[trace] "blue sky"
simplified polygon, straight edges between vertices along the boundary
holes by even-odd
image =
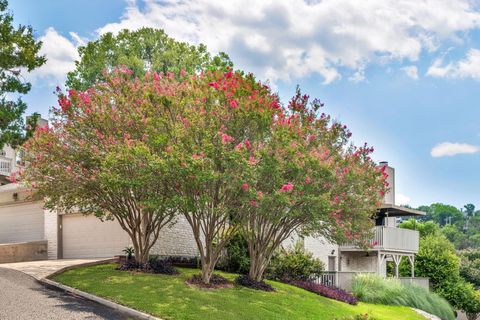
[[[29,103],[29,112],[39,111],[46,117],[49,107],[55,104],[54,87],[64,83],[66,72],[73,68],[78,46],[95,39],[105,32],[117,32],[123,28],[135,29],[142,26],[162,28],[175,38],[194,43],[204,42],[212,52],[226,51],[238,67],[255,73],[262,79],[268,79],[284,100],[292,95],[297,83],[312,97],[318,97],[326,103],[326,112],[350,127],[356,144],[367,142],[375,147],[374,160],[387,160],[396,170],[396,189],[397,203],[415,206],[437,202],[449,203],[460,207],[467,203],[480,204],[480,1],[382,0],[366,2],[339,0],[277,2],[273,1],[233,1],[215,2],[207,1],[101,0],[70,1],[62,0],[9,0],[17,23],[33,25],[36,37],[44,41],[43,52],[49,60],[45,66],[26,76],[33,84],[32,91],[23,99]]]

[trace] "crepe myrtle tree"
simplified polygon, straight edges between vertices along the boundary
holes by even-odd
[[[166,117],[167,109],[161,97],[169,93],[159,93],[158,81],[147,75],[144,79],[133,78],[131,71],[123,67],[104,75],[105,82],[101,82],[87,90],[79,92],[72,90],[65,94],[58,91],[59,107],[52,109],[51,127],[37,128],[33,138],[26,143],[26,160],[28,164],[20,175],[21,180],[36,190],[39,195],[45,197],[45,207],[65,212],[80,212],[86,214],[94,214],[101,219],[115,219],[130,237],[135,253],[135,260],[140,263],[147,263],[150,250],[157,240],[162,229],[174,220],[174,212],[167,186],[169,172],[163,156],[168,135],[168,126],[161,123]]]
[[[235,221],[240,221],[242,213],[240,199],[245,190],[243,183],[251,170],[251,164],[244,157],[244,149],[249,149],[252,141],[261,141],[268,137],[272,119],[279,110],[278,97],[265,86],[255,80],[253,76],[231,71],[213,71],[191,77],[188,86],[182,94],[177,93],[171,100],[172,109],[176,108],[175,143],[169,146],[171,163],[176,173],[175,178],[170,185],[173,186],[179,211],[183,214],[190,225],[199,251],[202,269],[202,279],[205,284],[209,283],[216,263],[224,247],[239,228]]]
[[[253,281],[262,281],[264,273],[275,250],[293,233],[321,236],[335,242],[351,241],[365,246],[371,233],[372,222],[371,218],[386,189],[385,175],[368,156],[374,150],[366,146],[358,148],[352,145],[350,141],[351,134],[346,127],[337,122],[332,122],[329,116],[318,113],[322,105],[317,99],[309,104],[309,98],[298,91],[286,109],[276,114],[272,121],[268,139],[251,141],[252,148],[243,148],[244,158],[250,165],[249,174],[243,182],[243,193],[240,198],[243,213],[238,224],[247,242],[251,261],[249,275]]]

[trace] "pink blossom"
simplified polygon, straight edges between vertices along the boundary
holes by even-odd
[[[222,136],[222,144],[226,144],[234,141],[235,139],[227,134],[225,133],[223,133]]]
[[[349,170],[348,166],[347,168],[346,166],[343,170],[343,171],[344,174],[348,174]]]
[[[71,168],[72,169],[70,165],[66,167],[66,171],[68,172],[71,172]]]
[[[231,78],[233,73],[231,72],[233,71],[229,71],[225,73],[225,77],[227,78]]]
[[[289,191],[293,189],[293,184],[289,182],[290,183],[285,184],[281,187],[280,191],[283,192]]]
[[[251,200],[250,202],[251,206],[257,208],[258,206],[258,204],[256,200]]]
[[[235,146],[235,149],[241,149],[243,147],[243,143],[241,142]]]
[[[249,140],[247,138],[245,141],[245,144],[248,150],[251,146],[251,144]]]
[[[263,193],[260,191],[258,191],[257,194],[258,199],[262,199],[263,197]]]
[[[230,100],[228,101],[230,105],[233,109],[237,109],[238,108],[238,104],[236,100]]]
[[[158,73],[154,72],[153,75],[154,81],[159,81],[160,79],[160,75],[159,77]]]
[[[312,134],[310,134],[308,139],[310,140],[308,141],[313,141],[315,138],[316,137]]]
[[[305,183],[308,184],[312,183],[311,182],[311,180],[309,176],[308,175],[305,179]]]
[[[213,87],[218,90],[219,88],[219,84],[216,82],[211,82],[207,85]]]
[[[250,156],[249,159],[249,163],[250,165],[254,165],[255,163],[255,158],[252,156]]]
[[[248,190],[249,186],[247,183],[243,183],[241,187],[242,187],[243,190]]]

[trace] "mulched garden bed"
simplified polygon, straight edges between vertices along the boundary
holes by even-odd
[[[178,275],[179,271],[172,265],[170,261],[164,260],[155,260],[142,264],[137,262],[133,260],[128,260],[115,269],[122,271],[129,271],[145,273],[161,274],[170,275]]]
[[[251,279],[247,276],[243,275],[236,278],[235,283],[242,286],[257,290],[265,291],[270,292],[275,291],[275,290],[271,285],[264,282],[265,281],[258,282]]]
[[[201,275],[195,275],[191,278],[187,280],[186,281],[187,284],[201,288],[211,289],[228,288],[232,288],[233,284],[227,279],[221,276],[213,274],[208,285],[203,283]]]

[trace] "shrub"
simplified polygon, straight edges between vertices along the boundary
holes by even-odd
[[[267,271],[267,278],[283,281],[300,280],[307,280],[321,275],[325,268],[324,263],[318,259],[313,257],[313,254],[305,251],[301,242],[297,242],[292,250],[283,250],[278,254],[274,256]]]
[[[353,293],[360,301],[372,303],[376,303],[390,305],[400,305],[412,307],[420,309],[437,316],[445,320],[454,320],[455,318],[453,310],[447,301],[438,295],[429,291],[428,289],[411,284],[401,284],[397,279],[391,278],[384,278],[374,275],[361,274],[355,277],[352,284],[352,289]]]
[[[219,288],[232,287],[231,282],[227,279],[219,275],[213,274],[210,279],[210,282],[207,284],[204,283],[202,279],[202,275],[199,274],[195,275],[186,281],[187,283],[204,288]]]
[[[179,273],[172,265],[171,261],[168,259],[160,259],[154,256],[155,257],[151,257],[147,263],[140,263],[135,260],[131,259],[126,261],[116,268],[117,270],[124,271],[134,271],[148,273],[163,274],[174,275]]]
[[[480,288],[480,249],[472,249],[468,250],[460,251],[461,262],[460,267],[460,275],[467,281],[471,283],[478,289]]]
[[[126,255],[127,260],[132,260],[134,256],[134,248],[130,246],[127,247],[126,246],[124,250],[122,250]]]
[[[179,273],[173,266],[171,260],[167,258],[165,259],[161,259],[157,257],[151,257],[148,263],[147,269],[148,268],[152,273],[165,274],[174,275]]]
[[[220,269],[230,273],[247,274],[249,270],[250,266],[250,260],[248,252],[248,248],[247,243],[243,236],[239,232],[234,236],[233,236],[229,243],[226,247],[225,254],[221,258],[218,264],[218,269]]]
[[[287,282],[290,284],[301,288],[306,290],[328,298],[333,299],[354,305],[356,305],[358,301],[353,295],[339,288],[327,286],[312,281],[296,280]]]
[[[274,291],[274,288],[270,285],[262,281],[259,282],[249,278],[247,275],[242,275],[238,277],[237,277],[235,281],[236,284],[253,289],[258,290],[267,291],[269,292]]]

